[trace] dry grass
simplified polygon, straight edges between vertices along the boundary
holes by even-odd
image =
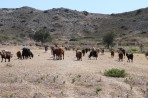
[[[11,50],[14,55],[10,63],[6,62],[0,63],[0,97],[5,98],[93,98],[97,97],[102,98],[110,98],[114,97],[125,98],[147,98],[147,94],[148,70],[148,61],[143,54],[134,54],[134,63],[128,63],[126,57],[123,62],[118,62],[117,53],[113,59],[108,52],[103,55],[99,55],[98,60],[93,59],[89,60],[87,55],[83,57],[83,61],[76,61],[75,55],[75,51],[66,51],[65,55],[65,59],[60,61],[52,60],[52,56],[49,51],[45,54],[44,49],[40,49],[36,47],[30,47],[35,56],[33,59],[22,60],[18,60],[15,54],[17,51],[22,49],[24,47],[18,46],[12,46],[14,47],[8,46],[0,46],[0,50],[4,49]],[[126,78],[119,78],[107,77],[103,75],[104,71],[112,68],[116,68],[123,69],[129,74]],[[98,93],[98,87],[102,89]],[[95,94],[97,90],[98,94]]]

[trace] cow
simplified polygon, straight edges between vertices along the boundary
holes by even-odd
[[[18,58],[18,59],[22,59],[22,55],[21,51],[18,51],[16,54]]]
[[[59,58],[61,61],[63,59],[64,60],[64,51],[63,47],[59,47],[58,49],[58,53],[56,54]],[[61,57],[63,56],[63,58]]]
[[[31,49],[26,48],[23,48],[22,51],[22,55],[23,59],[26,59],[30,57],[30,59],[33,58],[34,55],[33,54],[30,50]]]
[[[48,46],[46,45],[43,47],[45,48],[45,52],[49,51],[48,50]]]
[[[82,51],[78,50],[76,50],[76,56],[77,60],[81,60],[82,62]]]
[[[85,53],[88,53],[90,50],[90,48],[85,48]]]
[[[85,55],[85,49],[82,49],[82,53],[84,57]]]
[[[101,49],[101,54],[104,55],[104,48]]]
[[[123,55],[124,55],[122,51],[119,51],[118,53],[119,61],[123,61]]]
[[[12,55],[10,51],[2,50],[0,53],[2,60],[1,62],[3,62],[3,59],[5,59],[5,63],[7,58],[9,63],[10,61],[10,60],[12,57]]]
[[[93,48],[89,55],[90,60],[92,58],[90,57],[95,57],[97,61],[98,56],[98,52],[94,49]]]
[[[145,52],[145,56],[148,60],[148,52]]]
[[[114,52],[113,48],[111,51],[111,57],[113,58],[115,53]]]
[[[124,58],[126,53],[125,49],[121,48],[117,48],[120,50],[118,51],[122,51]]]
[[[64,51],[63,47],[53,47],[52,46],[51,51],[53,55],[53,59],[56,60],[54,59],[61,60],[63,59],[64,60]],[[63,55],[63,58],[62,57]]]
[[[129,61],[133,62],[133,53],[126,53],[127,59],[128,59],[127,62],[131,62]]]
[[[85,53],[89,52],[88,51],[88,48],[85,48]]]

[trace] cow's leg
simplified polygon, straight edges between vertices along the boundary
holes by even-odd
[[[53,54],[53,59],[54,61],[55,57]]]
[[[10,62],[10,58],[8,58],[8,62]]]
[[[64,59],[64,52],[63,54],[63,61]]]
[[[2,60],[1,62],[3,62],[3,57]]]
[[[59,57],[56,55],[56,59],[57,61]]]
[[[60,60],[62,60],[62,53],[60,56]]]
[[[5,57],[5,61],[6,63],[6,59]]]
[[[131,59],[131,62],[133,62],[133,59]]]
[[[59,56],[58,55],[54,55],[56,56],[56,60],[60,59],[59,58]]]

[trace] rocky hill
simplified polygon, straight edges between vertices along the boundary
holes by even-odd
[[[117,40],[127,42],[135,41],[141,43],[147,44],[148,42],[148,8],[136,10],[135,11],[117,14],[105,15],[104,14],[90,13],[86,11],[81,12],[64,8],[55,8],[43,11],[28,7],[21,7],[23,8],[10,9],[4,8],[0,9],[0,36],[1,42],[3,41],[10,40],[10,39],[18,41],[22,41],[22,39],[26,39],[33,36],[34,33],[39,30],[44,28],[48,30],[53,38],[53,39],[60,40],[64,40],[62,39],[63,37],[66,41],[72,38],[75,38],[80,41],[80,40],[85,42],[86,38],[87,40],[96,41],[100,41],[103,34],[110,32],[114,32],[116,35]]]

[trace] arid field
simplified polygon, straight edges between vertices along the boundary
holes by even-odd
[[[148,59],[145,58],[144,54],[134,54],[134,59],[133,63],[128,63],[126,57],[123,62],[118,62],[118,56],[115,52],[115,57],[111,59],[110,53],[106,51],[104,55],[99,54],[98,60],[92,59],[88,59],[88,53],[83,57],[82,61],[77,61],[75,55],[75,51],[65,51],[65,60],[53,60],[50,49],[45,54],[44,48],[40,48],[32,46],[28,48],[30,48],[34,55],[34,59],[29,59],[21,60],[17,59],[16,52],[22,49],[24,46],[0,46],[0,50],[6,49],[11,51],[13,55],[11,62],[0,62],[0,98],[148,98]],[[116,78],[104,76],[104,71],[113,68],[124,69],[128,75],[124,78]]]

